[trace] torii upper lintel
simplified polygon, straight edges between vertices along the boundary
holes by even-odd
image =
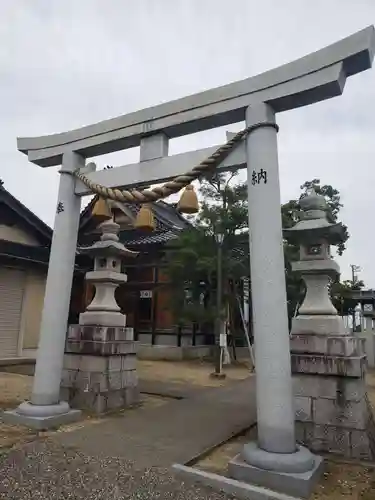
[[[373,25],[315,52],[285,65],[250,78],[162,104],[68,132],[33,138],[18,138],[17,144],[20,151],[28,155],[30,161],[43,167],[61,164],[63,152],[76,151],[86,158],[138,146],[143,135],[162,131],[172,138],[244,120],[247,107],[259,102],[269,103],[276,112],[280,112],[318,102],[341,94],[347,77],[371,68],[375,49],[375,33]]]

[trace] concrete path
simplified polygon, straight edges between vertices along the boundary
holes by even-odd
[[[88,426],[74,432],[57,434],[54,439],[64,445],[77,447],[88,454],[112,456],[133,460],[142,467],[150,467],[156,465],[167,467],[177,462],[183,464],[210,448],[227,439],[234,434],[255,423],[255,379],[248,379],[228,386],[202,391],[187,399],[172,401],[155,408],[150,408],[140,412],[128,412],[123,416],[104,421],[94,426]]]
[[[190,384],[185,383],[167,382],[155,380],[143,379],[139,379],[139,389],[142,394],[154,395],[168,397],[174,399],[184,399],[190,397],[192,397],[203,390],[207,390],[207,388],[199,386],[193,386]]]
[[[53,434],[50,438],[38,441],[18,449],[14,449],[0,457],[0,498],[8,499],[69,498],[102,499],[139,498],[202,499],[222,500],[231,498],[194,484],[183,483],[171,475],[170,466],[175,463],[184,464],[208,449],[255,423],[255,380],[253,377],[243,381],[232,383],[225,387],[195,391],[186,399],[170,401],[160,406],[126,412],[123,416],[106,419],[94,425],[89,425],[73,431]]]

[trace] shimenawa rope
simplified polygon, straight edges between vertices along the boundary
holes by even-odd
[[[244,139],[248,134],[256,129],[263,127],[274,127],[278,132],[278,126],[272,122],[262,122],[250,126],[237,133],[233,138],[227,141],[227,143],[221,146],[211,155],[185,174],[176,177],[172,180],[165,183],[161,186],[157,186],[152,189],[145,189],[141,191],[136,189],[128,190],[121,190],[117,188],[109,188],[96,183],[78,171],[74,172],[74,176],[84,183],[92,192],[105,199],[110,199],[114,201],[138,204],[150,203],[167,197],[172,194],[176,193],[188,185],[193,181],[212,171],[225,159],[238,143]]]

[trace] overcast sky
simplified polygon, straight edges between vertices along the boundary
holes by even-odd
[[[375,0],[68,0],[0,0],[0,175],[6,188],[47,223],[53,226],[58,182],[57,167],[43,169],[32,164],[16,148],[16,136],[35,136],[65,131],[255,75],[321,48],[375,22]],[[374,215],[375,197],[375,69],[348,79],[343,96],[308,107],[278,115],[279,131],[279,152],[282,201],[299,196],[299,186],[306,180],[318,178],[340,190],[343,202],[342,221],[348,225],[351,235],[346,253],[339,260],[344,278],[349,278],[349,264],[360,264],[366,285],[375,288]],[[225,130],[239,130],[243,124],[236,125],[170,141],[170,154],[222,143],[225,139]],[[138,160],[138,149],[97,158],[99,169],[109,162],[114,166]]]

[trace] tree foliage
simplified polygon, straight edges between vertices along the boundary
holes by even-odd
[[[247,185],[243,182],[237,182],[237,171],[230,174],[217,174],[203,181],[200,187],[201,208],[190,229],[181,234],[177,241],[173,241],[168,245],[165,261],[170,283],[173,290],[171,307],[175,314],[176,322],[181,323],[192,321],[211,321],[217,316],[216,301],[218,245],[215,238],[216,234],[224,234],[224,239],[221,246],[222,258],[223,307],[234,299],[229,284],[249,275],[248,227],[247,204]]]
[[[331,292],[331,298],[333,303],[340,315],[345,316],[353,316],[355,313],[355,309],[359,301],[353,298],[352,297],[352,291],[360,291],[364,286],[364,282],[361,280],[356,280],[354,283],[350,280],[346,280],[342,282],[337,281],[332,284],[330,292]]]
[[[168,246],[165,262],[171,285],[173,290],[171,308],[178,322],[182,323],[192,321],[210,321],[217,316],[216,301],[216,281],[218,252],[215,234],[220,233],[225,235],[222,249],[224,304],[234,301],[232,284],[237,282],[243,277],[249,277],[248,215],[247,182],[238,182],[237,171],[229,174],[218,174],[202,181],[200,187],[201,209],[199,213],[192,221],[192,226]],[[299,247],[285,241],[284,246],[286,279],[289,320],[293,317],[296,309],[303,299],[305,292],[304,286],[300,276],[292,271],[292,262],[299,259]],[[342,205],[339,191],[329,185],[321,185],[319,178],[304,183],[300,188],[303,196],[307,189],[314,187],[316,192],[325,196],[329,208],[328,217],[332,222],[336,222]],[[300,197],[289,201],[281,206],[282,223],[284,228],[291,228],[299,219],[301,210]],[[347,291],[343,284],[337,284],[335,288],[335,297]],[[342,254],[349,235],[346,228],[344,242],[338,246],[338,254]],[[202,293],[205,298],[202,303]]]

